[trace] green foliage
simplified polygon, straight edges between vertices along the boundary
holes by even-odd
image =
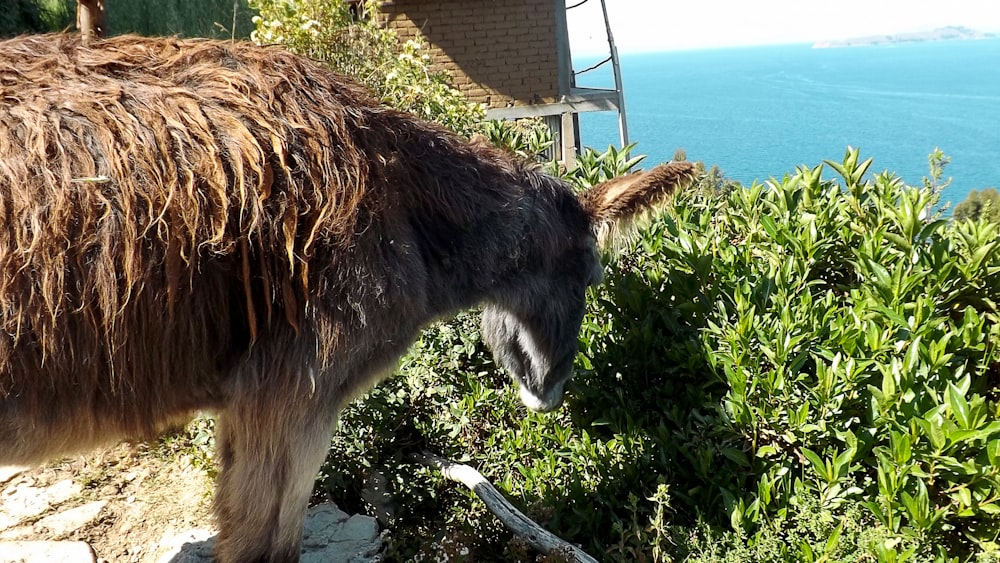
[[[361,18],[349,3],[324,0],[250,0],[250,6],[260,13],[252,19],[256,27],[250,37],[259,44],[282,44],[292,51],[324,63],[337,72],[350,76],[368,86],[387,105],[440,123],[462,133],[471,133],[476,123],[483,119],[486,110],[480,105],[469,103],[460,92],[451,86],[447,73],[430,71],[430,58],[423,43],[412,40],[401,43],[395,31],[382,25],[376,18],[378,1],[366,0],[360,7]]]
[[[200,414],[183,427],[174,430],[160,437],[157,441],[153,451],[161,457],[186,456],[194,466],[204,469],[209,475],[214,476],[217,470],[213,463],[215,444],[215,419],[208,415]]]
[[[253,13],[246,0],[159,0],[153,3],[146,0],[109,0],[106,7],[109,32],[113,34],[136,33],[143,35],[199,37],[247,39],[253,29],[252,17]]]
[[[1000,195],[996,188],[988,188],[981,191],[977,190],[972,190],[965,200],[964,200],[955,207],[953,214],[953,218],[958,221],[968,220],[966,219],[977,220],[981,219],[996,223],[1000,221]]]
[[[951,184],[952,180],[950,177],[943,181],[944,168],[951,162],[951,157],[948,156],[936,146],[933,151],[928,155],[929,172],[930,176],[924,178],[924,187],[935,193],[939,193]]]
[[[455,548],[471,547],[471,560],[486,559],[495,546],[490,543],[476,546],[474,538],[481,534],[494,539],[503,535],[502,528],[483,507],[470,504],[470,495],[442,479],[436,472],[412,461],[409,456],[427,449],[459,461],[472,461],[464,452],[501,451],[500,441],[522,425],[518,398],[501,390],[507,379],[493,366],[490,355],[480,339],[478,314],[464,313],[449,322],[437,324],[425,331],[402,361],[399,375],[381,384],[366,397],[350,405],[341,415],[341,428],[334,438],[328,461],[317,486],[346,510],[366,510],[378,513],[365,499],[363,492],[375,476],[383,476],[398,508],[385,522],[393,531],[390,560],[411,560],[422,557],[432,559]]]
[[[0,12],[0,37],[9,36],[14,36],[25,33],[37,33],[58,31],[71,24],[75,17],[76,0],[10,0]]]
[[[917,549],[915,542],[892,536],[883,528],[874,526],[862,507],[855,504],[845,506],[835,517],[817,498],[807,492],[800,497],[786,521],[773,521],[763,524],[751,538],[743,529],[721,532],[701,521],[674,540],[677,546],[683,547],[684,560],[693,563],[706,563],[713,562],[738,563],[769,561],[824,562],[910,561]]]
[[[157,2],[149,2],[145,0],[113,0],[107,3],[106,12],[108,31],[112,34],[136,33],[144,35],[178,35],[190,37],[247,38],[252,28],[251,13],[246,0],[197,0],[161,0]],[[28,33],[55,32],[75,28],[76,0],[13,0],[12,6],[0,12],[0,36]]]
[[[356,15],[346,3],[321,0],[250,0],[251,6],[259,12],[253,19],[255,28],[250,37],[258,44],[280,44],[295,52],[315,60],[324,62],[339,72],[353,77],[373,88],[381,84],[384,77],[377,76],[381,66],[393,57],[398,41],[388,30],[356,19]]]
[[[910,189],[887,173],[863,182],[870,161],[859,162],[857,151],[849,151],[842,163],[830,163],[843,182],[822,181],[822,168],[800,170],[794,176],[730,193],[725,200],[702,194],[676,202],[676,218],[655,223],[624,258],[628,266],[608,275],[612,318],[635,319],[607,331],[618,338],[611,366],[627,380],[622,363],[640,364],[633,371],[647,375],[680,370],[668,379],[678,382],[699,372],[678,362],[705,361],[700,395],[688,387],[680,397],[658,396],[637,410],[677,404],[683,397],[698,399],[686,407],[688,422],[671,421],[689,464],[683,505],[696,514],[728,514],[729,526],[752,536],[788,520],[811,495],[832,515],[859,501],[882,530],[918,547],[924,557],[942,553],[962,555],[994,550],[999,474],[993,467],[1000,429],[990,381],[996,371],[996,301],[998,286],[997,228],[987,223],[949,224],[943,220],[923,221],[919,215],[935,202],[929,190]],[[680,340],[701,348],[675,358]],[[656,388],[664,383],[647,381],[644,388]]]
[[[631,152],[635,147],[637,143],[632,143],[620,149],[610,146],[603,152],[599,152],[589,147],[585,148],[576,158],[574,166],[563,175],[563,178],[581,190],[597,184],[634,171],[636,166],[645,159],[645,155],[631,156]]]
[[[471,560],[523,559],[524,552],[470,494],[410,461],[407,454],[425,449],[474,465],[541,524],[608,561],[865,561],[990,560],[996,556],[1000,505],[1000,409],[996,397],[1000,227],[990,223],[920,218],[936,201],[930,190],[907,187],[889,173],[862,180],[870,164],[850,150],[842,162],[829,162],[839,179],[823,179],[824,167],[799,169],[793,176],[722,194],[694,189],[676,198],[671,216],[659,216],[629,242],[606,271],[606,283],[592,293],[580,340],[582,353],[566,407],[550,415],[531,414],[521,407],[479,341],[475,314],[436,326],[424,334],[395,377],[346,410],[324,483],[331,496],[352,509],[365,507],[361,492],[373,473],[386,476],[396,506],[394,556],[432,558],[468,549]],[[575,174],[580,185],[602,176],[591,167],[632,168],[634,158],[625,150],[590,156]]]
[[[715,269],[704,345],[711,369],[728,387],[724,402],[727,417],[744,440],[744,452],[752,462],[755,483],[750,494],[731,492],[725,504],[734,526],[753,530],[761,522],[782,516],[803,490],[812,491],[831,509],[859,500],[888,532],[936,544],[943,553],[963,554],[993,549],[1000,475],[993,467],[1000,430],[990,380],[996,370],[998,240],[996,227],[986,223],[949,224],[943,220],[921,221],[920,214],[934,203],[930,190],[907,189],[898,179],[883,173],[867,183],[861,180],[871,161],[859,162],[857,151],[850,151],[842,163],[828,163],[843,177],[843,185],[821,181],[819,169],[806,169],[778,184],[734,192],[708,232],[715,257],[738,267]]]
[[[554,140],[552,132],[541,119],[528,119],[512,120],[491,120],[483,121],[479,126],[479,132],[493,145],[504,149],[525,159],[552,165],[548,153],[554,144]],[[554,168],[550,169],[555,172]]]
[[[724,196],[734,190],[744,188],[739,182],[726,177],[718,165],[713,165],[705,171],[703,163],[698,163],[702,172],[693,189],[702,191],[719,196]]]

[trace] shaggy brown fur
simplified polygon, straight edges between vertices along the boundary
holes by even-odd
[[[121,437],[146,438],[202,409],[219,412],[218,453],[221,468],[215,503],[220,529],[217,552],[221,561],[297,561],[305,506],[340,406],[389,371],[423,324],[479,302],[488,304],[484,328],[499,360],[511,371],[529,405],[542,411],[557,406],[572,366],[586,285],[599,279],[593,232],[598,224],[624,218],[678,185],[689,171],[677,170],[659,187],[603,188],[578,200],[568,188],[481,144],[467,143],[440,128],[379,106],[355,84],[277,48],[210,41],[118,37],[85,47],[72,35],[51,35],[0,41],[0,463],[31,463]]]

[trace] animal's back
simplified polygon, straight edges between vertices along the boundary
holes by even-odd
[[[119,37],[85,48],[74,35],[21,37],[0,44],[0,435],[17,436],[18,445],[0,444],[0,458],[12,448],[31,460],[71,446],[86,447],[113,427],[117,433],[147,435],[158,430],[167,419],[223,401],[222,374],[272,318],[295,325],[307,298],[309,256],[318,248],[349,244],[368,182],[364,147],[356,146],[354,134],[375,105],[361,88],[284,51],[236,43]]]

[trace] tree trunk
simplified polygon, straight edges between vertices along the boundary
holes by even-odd
[[[103,38],[106,34],[105,0],[78,0],[77,5],[77,26],[81,33],[83,43],[87,44],[94,38]]]

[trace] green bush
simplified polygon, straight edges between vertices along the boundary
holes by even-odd
[[[254,14],[245,0],[160,0],[151,3],[147,0],[109,0],[106,7],[109,33],[114,34],[135,33],[146,35],[201,37],[248,39],[253,28],[252,18]]]
[[[636,147],[636,143],[632,143],[620,149],[610,145],[603,153],[586,146],[576,158],[574,166],[563,175],[566,180],[579,189],[584,189],[602,182],[633,172],[638,165],[645,159],[645,155],[632,156],[631,152]]]
[[[58,31],[72,23],[75,16],[76,0],[11,0],[0,12],[0,37],[20,35],[26,33],[37,33]]]
[[[553,133],[540,118],[526,118],[517,120],[486,120],[479,124],[478,133],[484,136],[492,145],[506,150],[524,159],[546,164],[552,173],[559,172],[547,154],[554,144]]]
[[[440,123],[459,132],[470,134],[486,114],[482,105],[469,103],[460,92],[451,86],[447,73],[430,71],[430,58],[423,43],[415,40],[401,42],[395,31],[384,26],[377,19],[378,8],[376,0],[366,0],[355,8],[346,2],[323,0],[250,0],[250,6],[259,12],[252,20],[256,27],[250,37],[259,44],[282,44],[290,50],[326,64],[335,71],[354,78],[366,85],[387,105]]]
[[[678,207],[678,220],[665,222],[662,240],[690,264],[674,263],[673,280],[688,272],[696,292],[675,297],[678,303],[694,296],[693,319],[708,367],[726,388],[718,420],[729,424],[730,451],[695,446],[696,469],[720,498],[698,497],[694,506],[717,506],[729,514],[732,527],[752,532],[777,519],[785,519],[807,492],[833,513],[852,503],[861,503],[886,533],[912,543],[920,557],[967,555],[995,550],[998,474],[994,467],[1000,445],[995,396],[998,272],[997,227],[985,222],[950,224],[942,220],[921,221],[921,213],[935,203],[929,191],[909,188],[887,173],[862,182],[870,161],[858,162],[857,152],[849,152],[842,164],[829,163],[842,176],[842,183],[822,182],[819,169],[804,169],[779,183],[733,192],[722,206]],[[684,225],[700,225],[695,236]]]
[[[189,37],[248,38],[252,28],[251,13],[246,0],[162,0],[154,3],[143,0],[112,0],[107,3],[106,12],[108,32],[112,34],[136,33],[144,35],[179,35]],[[56,32],[75,29],[76,0],[13,0],[12,4],[0,13],[0,36],[27,33]]]
[[[626,242],[606,271],[606,283],[594,292],[580,339],[582,353],[566,407],[551,415],[530,414],[520,406],[480,343],[474,313],[429,329],[402,364],[398,375],[346,410],[323,483],[328,494],[349,508],[362,509],[369,503],[361,492],[374,476],[384,477],[393,498],[393,556],[432,558],[467,550],[470,560],[507,560],[527,555],[470,494],[410,461],[408,454],[426,449],[476,466],[540,523],[607,561],[827,561],[990,560],[995,557],[1000,493],[1000,410],[994,389],[997,373],[998,226],[987,222],[924,221],[919,217],[936,202],[930,190],[907,187],[889,173],[862,180],[870,163],[851,150],[841,163],[828,163],[840,178],[823,179],[823,168],[803,168],[785,178],[719,195],[710,190],[692,190],[676,198],[671,214],[656,217]],[[626,152],[601,161],[632,161]]]
[[[954,219],[959,221],[969,219],[975,220],[984,219],[993,222],[1000,222],[1000,192],[995,188],[988,188],[983,190],[972,190],[965,200],[964,200],[955,207],[953,214]]]

